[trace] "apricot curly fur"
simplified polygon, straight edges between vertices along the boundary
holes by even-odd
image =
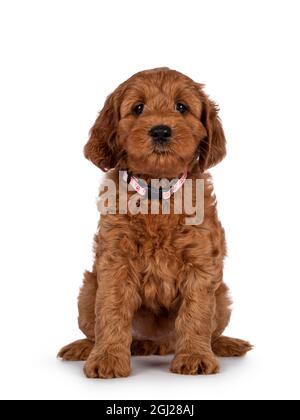
[[[107,176],[118,184],[118,171],[125,168],[145,180],[165,177],[171,179],[186,171],[191,180],[203,179],[204,185],[204,219],[201,225],[185,225],[185,214],[174,214],[173,209],[174,203],[171,197],[171,214],[106,214],[101,216],[98,230],[95,236],[95,260],[92,272],[85,271],[84,281],[79,298],[79,327],[88,339],[74,342],[62,349],[58,355],[65,360],[86,360],[84,371],[87,376],[93,378],[127,377],[130,372],[130,356],[175,353],[170,371],[181,374],[213,374],[219,371],[217,356],[241,356],[251,349],[249,342],[221,336],[230,319],[230,301],[227,287],[223,281],[223,263],[226,252],[224,231],[218,218],[212,182],[207,170],[222,160],[226,154],[225,139],[217,107],[203,91],[203,87],[180,73],[166,68],[161,68],[138,73],[122,84],[108,97],[90,133],[90,137],[84,149],[85,156],[101,169],[108,172]],[[151,127],[162,124],[171,127],[172,135],[163,154],[157,151],[149,133]],[[143,113],[137,117],[132,111],[135,104],[144,103]],[[187,105],[187,112],[182,114],[175,110],[176,101]]]

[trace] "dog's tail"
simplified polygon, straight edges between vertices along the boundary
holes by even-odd
[[[215,355],[219,357],[240,357],[245,355],[249,351],[253,349],[253,346],[249,342],[242,340],[225,336],[221,336],[214,341],[213,341],[212,345],[212,349]]]

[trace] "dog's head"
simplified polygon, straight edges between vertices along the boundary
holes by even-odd
[[[158,177],[174,177],[185,171],[198,160],[202,172],[218,163],[225,155],[225,139],[221,123],[218,117],[218,110],[216,106],[203,91],[202,86],[177,71],[161,68],[138,73],[119,86],[107,99],[90,133],[90,137],[84,149],[85,156],[104,171],[112,168],[127,169],[133,172]]]

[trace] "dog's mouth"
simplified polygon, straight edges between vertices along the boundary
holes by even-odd
[[[155,154],[160,154],[158,155],[165,154],[169,154],[170,152],[170,148],[168,144],[155,144],[153,147],[152,152]]]

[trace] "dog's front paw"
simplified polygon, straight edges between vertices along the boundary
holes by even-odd
[[[219,372],[219,366],[218,362],[216,358],[212,352],[207,352],[203,353],[194,353],[192,354],[178,353],[174,358],[171,365],[171,371],[174,373],[190,375],[204,374],[206,375],[211,374],[215,374]]]
[[[97,353],[96,351],[91,353],[85,365],[84,370],[85,375],[89,378],[114,378],[125,377],[129,376],[130,372],[130,359],[119,354],[114,354],[106,352],[104,353]]]

